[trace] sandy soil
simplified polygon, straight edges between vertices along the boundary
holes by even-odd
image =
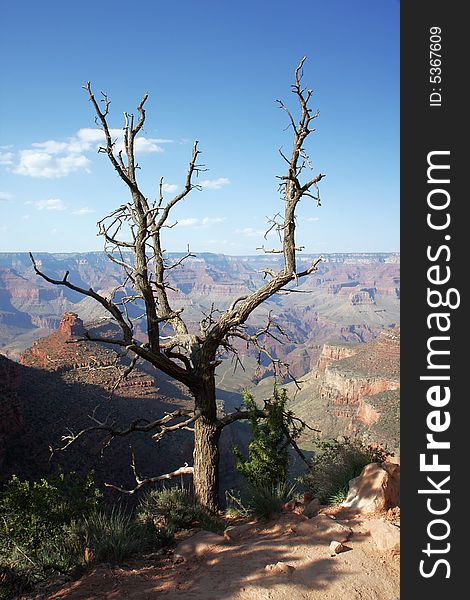
[[[305,517],[292,513],[285,513],[276,521],[253,523],[235,540],[228,541],[214,534],[197,534],[174,548],[121,566],[101,565],[95,567],[79,580],[29,597],[38,600],[132,599],[141,600],[162,597],[170,599],[205,600],[337,600],[345,598],[349,600],[399,600],[399,556],[380,551],[367,529],[367,518],[344,518],[340,514],[330,522],[346,525],[352,529],[352,534],[344,544],[344,551],[332,557],[329,547],[334,531],[319,531],[314,534],[305,524]],[[295,568],[288,573],[276,573],[264,568],[279,561]]]

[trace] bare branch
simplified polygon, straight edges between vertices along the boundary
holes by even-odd
[[[125,429],[116,428],[115,422],[110,422],[108,416],[103,422],[95,417],[95,411],[89,417],[95,424],[76,433],[71,432],[67,435],[62,436],[61,441],[65,443],[63,446],[53,449],[52,453],[64,451],[81,438],[93,432],[104,431],[109,437],[107,444],[113,439],[117,437],[123,437],[135,432],[151,432],[159,428],[159,432],[152,437],[159,442],[165,434],[180,429],[184,429],[188,427],[200,417],[200,411],[192,412],[180,409],[166,414],[162,418],[149,422],[144,419],[136,419]],[[171,425],[167,425],[180,417],[189,417],[182,421]]]
[[[129,495],[133,495],[145,486],[162,481],[169,480],[175,477],[187,474],[194,474],[194,468],[186,463],[181,467],[171,472],[153,477],[141,478],[137,473],[134,456],[133,458],[131,467],[132,466],[137,485],[134,489],[128,490],[123,488],[109,483],[105,483],[106,487],[115,489],[122,493]]]

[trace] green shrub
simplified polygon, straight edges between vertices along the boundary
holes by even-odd
[[[252,488],[250,501],[250,505],[256,515],[264,518],[268,518],[275,514],[280,513],[284,504],[293,498],[294,492],[294,486],[289,487],[285,482],[278,482],[278,483],[265,486],[256,486]]]
[[[368,445],[360,440],[346,437],[341,440],[335,439],[317,442],[313,457],[310,461],[310,468],[300,479],[301,483],[314,495],[319,497],[323,503],[336,503],[341,502],[347,497],[349,481],[358,476],[367,464],[375,462],[383,462],[386,458],[388,453],[385,449]]]
[[[23,481],[14,476],[4,491],[0,492],[0,521],[3,525],[0,529],[0,562],[4,562],[10,556],[22,556],[26,562],[46,565],[48,555],[52,563],[63,552],[62,542],[66,529],[75,520],[92,512],[100,504],[100,494],[94,486],[92,475],[81,481],[74,473],[62,474],[35,482]]]
[[[36,482],[22,481],[14,476],[0,494],[0,566],[2,574],[2,593],[8,598],[8,590],[27,590],[36,582],[46,578],[54,572],[66,572],[82,560],[82,548],[79,540],[73,531],[73,522],[94,511],[100,505],[101,495],[94,485],[92,475],[83,480],[73,473],[69,474],[61,473]]]
[[[168,489],[150,491],[143,500],[138,510],[139,520],[143,522],[149,521],[154,523],[155,527],[166,527],[175,531],[190,527],[194,520],[193,508],[189,494],[184,490],[176,487]]]
[[[93,513],[75,525],[74,531],[77,538],[81,540],[81,546],[90,550],[91,559],[95,562],[119,562],[141,551],[149,550],[159,545],[159,541],[156,529],[150,524],[136,521],[132,515],[119,507],[113,507],[111,511],[100,510]]]
[[[277,484],[286,484],[289,462],[288,448],[290,443],[290,439],[294,439],[300,435],[301,429],[294,424],[291,411],[286,411],[286,404],[288,399],[286,390],[275,387],[272,398],[264,402],[268,417],[261,418],[253,396],[246,390],[243,395],[248,417],[252,431],[252,438],[248,447],[248,458],[243,455],[239,448],[234,447],[233,452],[236,459],[236,468],[244,477],[252,489],[274,489]]]
[[[333,505],[340,504],[346,500],[349,492],[349,485],[339,485],[331,495],[327,498],[327,504]]]
[[[184,529],[195,527],[200,527],[209,531],[220,532],[223,528],[223,523],[203,507],[194,503],[186,490],[175,487],[162,490],[156,490],[149,493],[142,502],[138,510],[138,518],[140,522],[151,522],[157,528],[165,528],[166,530],[175,532]]]

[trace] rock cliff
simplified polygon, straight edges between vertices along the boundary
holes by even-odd
[[[399,449],[399,409],[400,387],[399,371],[400,329],[397,327],[381,333],[375,340],[362,344],[324,344],[316,367],[304,379],[304,383],[301,390],[296,394],[292,384],[289,384],[293,410],[308,422],[313,423],[321,429],[323,437],[334,437],[340,435],[359,435],[372,442],[382,444],[395,451]]]

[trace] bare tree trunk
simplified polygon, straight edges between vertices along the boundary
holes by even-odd
[[[198,502],[214,513],[218,510],[219,457],[219,445],[220,431],[217,425],[217,414],[214,376],[212,374],[206,378],[204,383],[196,394],[196,406],[202,413],[201,417],[194,423],[194,450],[193,454],[195,495]]]

